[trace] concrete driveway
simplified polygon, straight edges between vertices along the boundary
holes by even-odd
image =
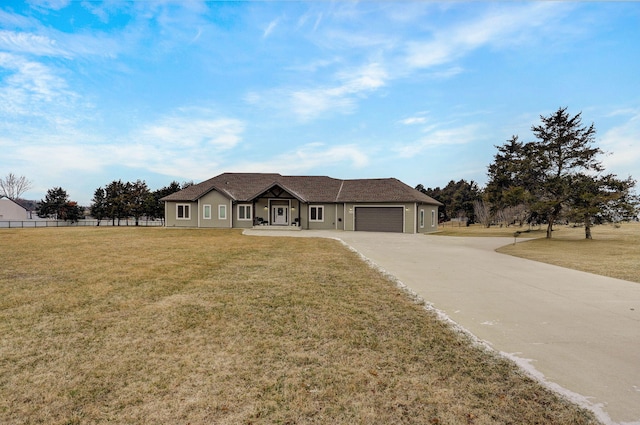
[[[640,424],[640,284],[595,275],[495,253],[494,249],[514,241],[508,238],[465,238],[385,233],[326,231],[251,231],[244,233],[271,236],[329,237],[341,240],[388,273],[394,276],[449,318],[484,342],[513,360],[552,389],[562,393],[573,401],[594,411],[601,421],[608,424]]]

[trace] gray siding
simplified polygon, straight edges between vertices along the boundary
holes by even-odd
[[[165,225],[168,227],[198,227],[198,202],[165,202]],[[178,206],[186,206],[187,204],[189,208],[189,219],[181,218],[177,218],[178,214]]]
[[[438,207],[433,205],[418,205],[416,218],[417,228],[418,233],[429,233],[434,232],[438,230]],[[421,221],[420,211],[424,211],[424,221]]]
[[[199,209],[198,207],[199,221],[198,226],[206,228],[230,228],[232,225],[232,206],[230,200],[225,196],[216,191],[211,191],[200,198],[198,201]],[[219,215],[221,205],[226,209],[226,218],[221,219]],[[210,218],[205,218],[205,210],[206,206],[210,206]]]
[[[321,230],[332,230],[336,228],[336,208],[335,204],[326,204],[314,203],[308,205],[307,213],[308,225],[308,229]],[[312,221],[309,210],[315,207],[317,212],[318,207],[322,208],[322,220],[318,221],[316,216],[316,221]]]

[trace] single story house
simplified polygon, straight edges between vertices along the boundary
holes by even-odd
[[[225,173],[162,198],[165,210],[165,227],[217,228],[251,228],[257,226],[294,226],[299,229],[329,229],[351,231],[371,231],[413,233],[427,233],[437,230],[437,209],[441,203],[394,178],[344,180],[323,176],[285,176],[273,173]]]
[[[0,198],[0,220],[17,220],[19,221],[32,219],[32,215],[31,212],[21,205],[6,196],[2,195]]]

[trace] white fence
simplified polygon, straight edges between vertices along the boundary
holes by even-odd
[[[113,224],[112,220],[106,220],[84,219],[74,222],[59,220],[44,220],[37,219],[33,220],[0,220],[0,229],[13,228],[30,228],[53,227],[73,227],[98,226],[112,226]],[[144,227],[161,226],[164,224],[162,220],[139,220],[138,225]],[[135,220],[131,219],[127,220],[115,220],[115,226],[135,226]]]

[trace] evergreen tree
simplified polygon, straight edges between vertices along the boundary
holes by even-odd
[[[139,220],[146,212],[146,204],[148,196],[150,192],[145,181],[138,180],[134,183],[128,184],[127,196],[130,214],[134,217],[136,226],[139,226]]]
[[[116,218],[118,221],[118,225],[120,225],[120,220],[130,217],[127,195],[127,187],[121,180],[115,181],[115,180],[105,187],[106,213],[106,217],[112,218],[112,225],[115,226]]]
[[[630,177],[624,180],[618,178],[612,174],[596,177],[584,174],[578,174],[572,179],[571,214],[575,220],[584,222],[585,234],[585,239],[592,239],[591,230],[592,223],[601,223],[605,221],[619,221],[637,214],[637,197],[631,192],[636,182]]]
[[[556,112],[546,117],[541,115],[541,124],[531,127],[536,140],[525,144],[519,143],[516,135],[500,148],[489,168],[489,181],[486,192],[488,197],[499,209],[521,203],[528,206],[530,217],[539,218],[547,223],[547,238],[551,238],[554,224],[563,213],[584,220],[586,237],[591,238],[590,228],[593,218],[610,219],[617,214],[629,214],[638,202],[631,192],[635,184],[632,179],[622,180],[613,175],[602,176],[604,168],[598,158],[603,152],[594,143],[596,130],[593,124],[586,126],[582,125],[581,113],[571,117],[566,108],[559,108]]]
[[[437,200],[445,205],[439,207],[439,216],[442,221],[448,221],[454,218],[466,218],[471,222],[475,222],[474,207],[474,201],[481,199],[481,192],[476,182],[472,181],[468,182],[464,179],[457,181],[451,180],[445,188],[436,187],[435,189],[429,188],[425,189],[423,185],[418,185],[416,189]]]
[[[496,146],[498,153],[494,156],[494,160],[488,169],[488,182],[484,192],[485,199],[491,204],[494,213],[505,208],[526,204],[529,202],[528,192],[524,189],[529,176],[523,170],[527,168],[527,156],[525,153],[525,145],[517,140],[519,136],[515,135],[502,146]]]
[[[46,218],[52,218],[60,220],[76,222],[83,216],[83,210],[76,202],[70,201],[67,192],[60,187],[55,187],[48,190],[44,200],[41,200],[36,210],[39,217]]]
[[[101,187],[100,187],[95,190],[94,195],[90,209],[91,216],[93,216],[97,221],[97,226],[99,226],[100,222],[103,218],[108,217],[107,206],[106,194],[105,190]]]
[[[559,108],[556,112],[547,117],[541,116],[542,123],[531,128],[537,140],[528,144],[529,164],[523,171],[531,180],[526,182],[535,199],[531,206],[533,210],[545,218],[547,223],[547,238],[551,238],[553,227],[564,207],[567,206],[573,194],[572,185],[573,178],[580,173],[598,173],[604,169],[596,156],[603,153],[600,148],[593,146],[596,131],[593,124],[583,127],[580,113],[572,117],[567,112],[567,108]]]
[[[194,183],[186,183],[181,187],[180,183],[173,181],[167,186],[157,190],[152,193],[152,197],[148,201],[146,211],[147,217],[154,219],[159,218],[164,220],[165,216],[164,207],[164,203],[160,199],[178,191]]]

